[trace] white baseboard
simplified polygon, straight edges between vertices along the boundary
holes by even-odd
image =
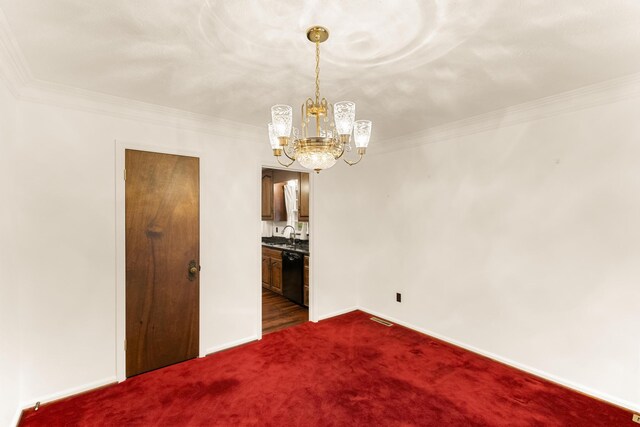
[[[523,364],[450,338],[434,332],[397,319],[376,311],[363,307],[352,307],[320,316],[318,320],[323,320],[358,310],[388,320],[393,323],[400,325],[489,358],[504,364],[575,390],[590,396],[636,412],[640,412],[640,405],[610,395],[591,388]],[[116,376],[112,376],[93,382],[22,402],[15,414],[12,425],[16,427],[23,410],[33,407],[38,401],[42,404],[67,397],[117,382]],[[245,338],[207,349],[206,354],[214,353],[258,340],[256,334]]]
[[[111,384],[117,383],[116,376],[112,376],[79,386],[70,388],[62,391],[31,399],[24,401],[20,405],[22,409],[20,411],[33,407],[38,401],[42,404],[88,391],[93,389]]]
[[[225,350],[245,344],[258,340],[258,335],[253,335],[248,337],[247,337],[217,346],[212,347],[205,350],[205,354],[199,357],[204,357],[210,354]]]
[[[74,395],[107,385],[117,383],[118,381],[116,376],[112,376],[106,378],[79,386],[70,388],[62,391],[31,399],[21,402],[14,416],[13,425],[15,426],[19,420],[23,410],[34,407],[38,401],[42,404]],[[224,350],[254,341],[258,339],[256,335],[253,335],[245,338],[207,349],[205,354],[209,354]]]
[[[344,309],[340,310],[326,314],[318,316],[319,321],[334,317],[354,311],[360,309],[356,306],[354,306]]]
[[[498,355],[458,341],[429,330],[425,329],[397,319],[376,311],[362,307],[358,308],[364,312],[384,319],[394,323],[422,333],[432,337],[472,352],[478,354],[528,373],[577,391],[594,398],[599,399],[635,412],[640,412],[640,406],[629,401],[615,397],[583,385],[557,376]]]

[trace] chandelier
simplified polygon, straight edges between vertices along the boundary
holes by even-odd
[[[289,167],[297,160],[300,165],[317,173],[321,170],[331,168],[342,156],[345,162],[351,166],[359,163],[366,152],[370,137],[372,122],[367,120],[355,120],[355,103],[348,101],[338,102],[333,105],[320,96],[319,74],[320,70],[320,44],[328,39],[329,33],[325,27],[315,26],[306,31],[308,40],[315,43],[316,51],[315,86],[315,99],[310,97],[302,104],[301,111],[302,117],[300,130],[292,126],[292,107],[288,105],[276,105],[271,108],[272,122],[268,124],[270,142],[273,154],[281,165]],[[352,151],[352,133],[358,157],[352,161],[346,159],[346,153]],[[281,159],[283,154],[289,159],[285,164]]]

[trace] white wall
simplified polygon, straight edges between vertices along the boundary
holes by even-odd
[[[358,296],[361,307],[491,354],[624,405],[640,407],[640,197],[640,97],[420,146],[365,158],[354,177],[344,178],[355,197],[340,212],[350,211],[352,240],[341,241],[357,268]],[[395,303],[395,292],[402,292],[403,303]]]
[[[247,263],[260,263],[255,250],[257,229],[247,225],[255,224],[258,210],[259,151],[253,142],[227,136],[231,130],[222,128],[220,135],[186,129],[167,118],[165,126],[148,120],[133,120],[95,111],[91,108],[67,108],[45,103],[24,101],[19,122],[19,144],[11,160],[10,175],[18,196],[15,205],[20,214],[12,226],[17,239],[14,243],[14,269],[21,272],[16,283],[21,293],[22,376],[21,403],[28,404],[115,380],[116,310],[115,183],[123,172],[115,170],[115,140],[201,152],[201,319],[201,353],[217,349],[235,341],[256,338],[258,330],[257,304],[260,278],[257,269],[247,268]]]
[[[19,379],[20,363],[19,352],[20,348],[19,331],[19,285],[15,279],[15,270],[12,264],[13,252],[11,247],[13,218],[18,214],[13,203],[13,186],[15,178],[10,174],[10,167],[13,161],[12,153],[15,143],[15,125],[17,121],[17,114],[18,102],[0,78],[0,244],[0,291],[0,426],[11,425],[19,405]]]
[[[370,155],[353,169],[341,164],[312,178],[312,291],[319,319],[359,306],[497,356],[628,406],[640,406],[640,320],[637,313],[640,244],[638,142],[640,101],[636,98],[381,155]],[[3,151],[10,142],[15,146],[2,156],[2,201],[11,205],[1,213],[3,259],[1,273],[2,402],[0,406],[2,421],[14,413],[19,389],[21,406],[115,380],[116,360],[115,183],[121,172],[115,170],[114,140],[202,152],[202,348],[204,352],[257,336],[260,289],[260,166],[276,166],[263,136],[233,125],[186,126],[180,118],[140,114],[57,95],[26,93],[16,115],[15,99],[0,90],[0,134]],[[19,381],[16,368],[20,340],[22,359]],[[403,303],[394,302],[396,290],[403,293]]]
[[[11,221],[3,216],[3,225],[11,230],[11,241],[2,244],[12,252],[11,269],[20,272],[6,301],[13,311],[5,312],[18,318],[17,301],[20,297],[21,377],[20,388],[10,360],[1,365],[16,378],[7,389],[14,398],[10,406],[15,410],[19,388],[21,406],[49,400],[115,381],[117,353],[116,342],[116,180],[120,179],[122,171],[116,170],[116,140],[172,150],[201,152],[201,355],[256,338],[259,333],[258,309],[260,298],[260,165],[273,165],[271,152],[261,132],[234,124],[196,125],[179,117],[173,119],[165,114],[143,113],[70,95],[28,89],[22,97],[19,116],[5,115],[17,126],[16,143],[5,169],[15,196],[12,206],[19,214]],[[312,180],[312,213],[319,224],[326,223],[329,231],[319,238],[313,244],[312,281],[315,285],[316,317],[323,317],[353,308],[356,304],[355,278],[338,273],[349,259],[331,248],[348,238],[344,226],[331,224],[336,215],[344,214],[329,208],[339,196],[340,183],[328,173],[319,180]]]
[[[315,296],[317,302],[318,312],[318,320],[357,308],[357,276],[359,272],[353,265],[354,254],[347,250],[352,242],[353,237],[351,231],[353,217],[349,207],[349,203],[344,202],[353,196],[354,189],[349,180],[350,175],[346,164],[337,164],[333,169],[317,174],[313,173],[312,200],[313,207],[311,221],[310,241],[313,245],[311,257],[315,257],[312,286],[317,283]]]

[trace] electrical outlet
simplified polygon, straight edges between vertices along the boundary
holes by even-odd
[[[401,293],[396,293],[396,300],[397,302],[401,302]]]
[[[633,422],[640,424],[640,415],[638,414],[633,414],[632,419]]]

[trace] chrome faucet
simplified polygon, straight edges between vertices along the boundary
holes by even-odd
[[[288,225],[283,228],[282,233],[284,236],[284,233],[287,228],[291,228],[292,230],[292,231],[289,236],[292,245],[295,246],[295,240],[296,232],[294,227],[290,225]]]

